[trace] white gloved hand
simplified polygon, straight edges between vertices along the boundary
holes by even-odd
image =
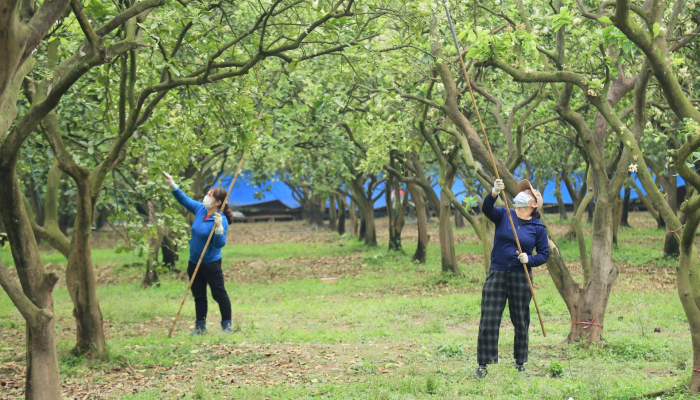
[[[222,222],[222,217],[220,213],[215,213],[213,216],[215,224],[215,233],[218,234],[223,234],[224,230]]]
[[[492,190],[492,193],[497,197],[504,188],[505,187],[502,179],[496,179],[494,182],[494,186]]]
[[[169,185],[172,191],[176,191],[179,187],[178,186],[174,181],[171,175],[165,172],[162,172],[162,174],[167,185],[168,184]]]
[[[523,252],[518,255],[518,257],[519,261],[524,264],[527,264],[529,260],[529,259],[526,253]]]

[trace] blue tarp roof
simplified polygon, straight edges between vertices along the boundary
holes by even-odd
[[[291,189],[284,182],[277,180],[268,181],[261,185],[255,185],[250,181],[251,177],[251,172],[241,172],[235,183],[231,194],[229,198],[229,203],[233,208],[237,207],[248,206],[278,200],[290,208],[295,209],[301,206],[297,200],[293,197]],[[220,179],[220,185],[227,189],[231,182],[231,176],[228,175]],[[256,199],[256,194],[261,197]]]
[[[242,171],[234,186],[229,202],[234,207],[248,206],[278,200],[291,209],[300,207],[300,205],[292,195],[291,189],[282,181],[274,179],[261,185],[255,185],[250,182],[251,173]],[[556,199],[554,195],[555,187],[555,181],[549,181],[542,193],[545,204],[556,204]],[[452,188],[459,202],[466,196],[466,189],[462,181],[458,178]],[[564,202],[570,204],[572,201],[565,186],[562,181],[560,191]],[[381,195],[374,204],[375,210],[386,206],[385,195]],[[228,188],[232,178],[228,175],[221,179],[221,186]],[[379,184],[375,190],[373,197],[377,197],[384,188],[384,184]],[[439,198],[441,193],[435,178],[433,186]],[[678,188],[685,185],[684,180],[678,175],[677,181]],[[635,178],[637,185],[644,194],[645,192],[638,178]],[[639,198],[636,192],[632,190],[631,199]],[[574,176],[580,185],[581,176]],[[259,198],[255,198],[257,193]]]

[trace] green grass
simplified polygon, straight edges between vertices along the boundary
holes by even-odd
[[[129,364],[137,372],[157,378],[148,385],[135,385],[104,398],[145,399],[177,398],[194,399],[473,399],[621,399],[679,385],[690,379],[692,359],[688,325],[676,293],[672,290],[643,290],[616,284],[610,297],[602,346],[586,349],[577,345],[561,345],[571,327],[566,307],[548,275],[536,275],[537,295],[549,336],[542,337],[533,307],[528,380],[512,369],[513,330],[505,310],[500,343],[501,363],[489,368],[489,376],[483,381],[473,380],[483,272],[482,265],[461,265],[465,277],[440,276],[439,248],[431,243],[426,265],[412,264],[409,254],[388,254],[384,242],[377,249],[367,249],[358,241],[329,236],[332,240],[322,243],[226,246],[223,258],[231,263],[246,260],[361,255],[363,267],[356,276],[341,276],[336,284],[326,284],[307,276],[275,284],[228,284],[237,332],[229,336],[218,333],[218,308],[210,299],[210,335],[198,337],[187,336],[195,312],[189,299],[174,339],[164,337],[187,284],[164,275],[160,286],[143,290],[133,278],[143,273],[141,267],[122,267],[136,261],[129,256],[112,254],[111,250],[94,250],[95,263],[109,263],[125,278],[117,284],[98,286],[100,304],[107,326],[110,361],[89,361],[66,354],[74,339],[71,302],[63,285],[55,291],[57,319],[56,328],[62,377],[69,385],[109,383]],[[659,260],[659,245],[639,248],[640,239],[662,240],[663,231],[637,231],[624,229],[614,258],[636,265],[649,265]],[[6,341],[0,348],[0,363],[22,354],[23,321],[3,291],[0,295],[0,336]],[[561,243],[562,251],[569,260],[578,258],[576,243]],[[481,254],[480,244],[458,244],[457,251]],[[325,354],[337,352],[339,362],[329,361]],[[266,378],[259,377],[254,368],[264,368]],[[682,391],[664,398],[686,398]],[[640,274],[641,288],[651,278]],[[55,253],[47,252],[44,259],[56,258]],[[263,379],[272,379],[275,383],[261,384]],[[414,245],[406,242],[407,253]]]

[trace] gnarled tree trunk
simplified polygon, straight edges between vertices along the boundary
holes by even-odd
[[[74,306],[73,314],[76,320],[76,344],[73,350],[74,354],[86,354],[89,358],[102,357],[106,352],[106,345],[103,326],[103,319],[96,292],[96,280],[91,253],[91,233],[94,205],[94,199],[91,195],[87,176],[82,179],[76,179],[77,189],[77,210],[66,274],[67,287]]]
[[[441,254],[441,261],[442,271],[452,273],[456,275],[462,274],[458,266],[455,252],[453,231],[451,221],[451,208],[452,202],[448,196],[444,195],[440,197],[440,212],[439,231]],[[451,190],[456,174],[456,169],[450,168],[445,174],[444,186]]]
[[[335,197],[336,196],[332,195],[328,197],[329,203],[329,230],[334,231],[338,230],[337,229],[337,211]]]
[[[340,236],[345,235],[346,225],[346,203],[344,198],[340,195],[335,195],[332,199],[333,202],[337,201],[338,211],[338,220],[337,231]]]
[[[60,400],[61,390],[54,331],[54,301],[52,291],[59,277],[53,273],[47,273],[42,262],[27,213],[25,209],[15,170],[15,161],[3,166],[0,170],[0,216],[7,232],[17,273],[21,286],[16,283],[5,266],[0,261],[0,284],[26,320],[26,366],[25,399],[36,400]]]
[[[413,199],[415,206],[417,221],[418,238],[416,251],[411,259],[419,263],[425,263],[427,256],[427,248],[429,240],[426,212],[426,206],[422,191],[423,190],[412,183],[407,184],[407,188]]]

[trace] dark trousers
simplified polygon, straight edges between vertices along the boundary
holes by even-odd
[[[208,284],[211,289],[212,296],[219,305],[222,321],[231,320],[231,307],[230,300],[224,286],[224,279],[220,260],[206,264],[201,264],[191,288],[193,297],[195,302],[196,320],[205,320],[207,315],[208,306],[206,289]],[[191,278],[195,270],[196,264],[190,261],[188,267],[188,276]]]
[[[498,345],[500,324],[506,301],[508,301],[510,316],[515,331],[514,340],[514,357],[517,363],[526,363],[528,358],[528,330],[530,322],[530,314],[529,305],[531,298],[531,294],[526,276],[524,271],[507,272],[490,269],[482,291],[481,316],[479,329],[477,351],[477,360],[479,364],[498,363]]]

